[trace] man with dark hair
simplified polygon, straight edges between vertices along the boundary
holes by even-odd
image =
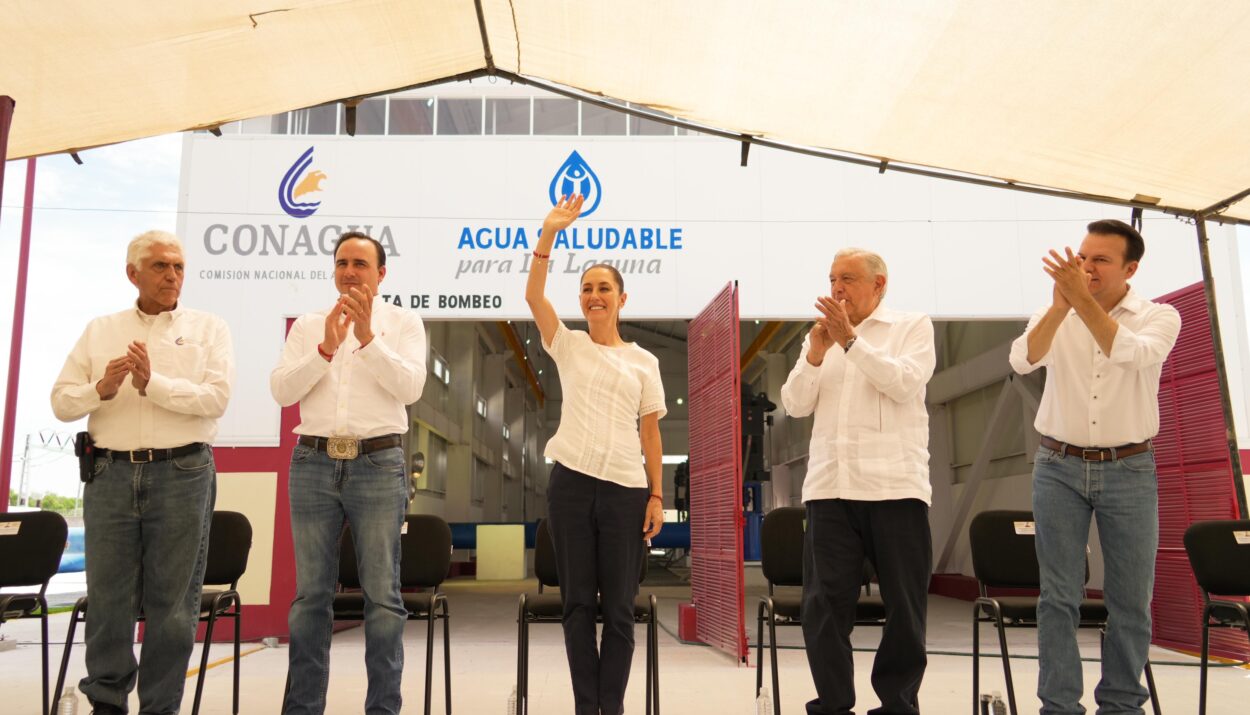
[[[1125,263],[1135,263],[1140,261],[1144,254],[1145,248],[1144,241],[1139,232],[1130,225],[1115,219],[1104,219],[1088,223],[1087,233],[1110,236],[1120,236],[1126,240]]]
[[[336,241],[334,246],[333,255],[337,256],[341,245],[346,241],[355,240],[363,240],[373,245],[377,258],[377,265],[380,269],[384,269],[386,265],[386,253],[384,248],[378,240],[362,232],[356,231],[351,231],[341,235]]]
[[[1033,315],[1024,334],[1013,343],[1009,362],[1020,375],[1047,367],[1045,389],[1035,422],[1042,439],[1034,461],[1032,496],[1041,584],[1038,621],[1040,671],[1038,689],[1043,715],[1084,713],[1081,663],[1076,638],[1085,579],[1086,550],[1091,516],[1096,518],[1105,561],[1104,594],[1109,614],[1100,681],[1094,693],[1100,712],[1140,713],[1148,694],[1139,681],[1147,658],[1151,634],[1150,608],[1158,534],[1157,481],[1151,439],[1159,430],[1158,390],[1162,366],[1178,336],[1181,317],[1171,305],[1150,302],[1133,292],[1127,281],[1136,273],[1145,246],[1140,235],[1125,223],[1108,219],[1091,223],[1078,253],[1052,251],[1043,260],[1045,272],[1053,279],[1052,304]]]
[[[339,539],[345,523],[350,523],[365,602],[365,664],[369,681],[364,710],[370,715],[399,713],[403,658],[402,635],[407,616],[399,585],[400,535],[407,504],[407,468],[401,441],[409,427],[406,406],[420,399],[426,375],[426,337],[419,315],[376,298],[386,270],[380,245],[367,235],[348,233],[336,243],[334,281],[341,295],[331,310],[303,315],[291,327],[280,363],[271,373],[271,393],[282,406],[300,403],[299,439],[291,460],[289,492],[298,589],[290,611],[289,685],[284,713],[324,713],[328,681],[332,602],[339,558]]]

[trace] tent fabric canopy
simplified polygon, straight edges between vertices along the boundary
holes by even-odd
[[[1250,76],[1250,3],[1177,3],[1172,0],[1061,0],[1045,3],[958,0],[887,4],[845,0],[787,0],[780,2],[553,0],[217,0],[211,3],[178,3],[0,0],[0,92],[16,99],[9,158],[62,152],[217,124],[495,70],[660,109],[680,118],[739,134],[1035,186],[1156,205],[1185,213],[1204,211],[1250,188]],[[1225,209],[1223,217],[1250,221],[1249,199]]]

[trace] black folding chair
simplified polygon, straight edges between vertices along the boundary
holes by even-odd
[[[38,587],[38,591],[0,594],[0,624],[10,620],[39,618],[41,622],[42,683],[42,712],[49,714],[48,606],[45,595],[48,583],[58,570],[61,557],[67,542],[68,529],[64,518],[55,512],[39,511],[16,513],[0,513],[0,588],[31,588]]]
[[[206,623],[201,659],[193,703],[192,715],[198,715],[199,711],[214,627],[218,618],[229,618],[234,620],[233,704],[232,713],[239,713],[240,688],[240,657],[242,602],[236,586],[246,569],[252,543],[252,528],[249,520],[241,512],[217,511],[212,515],[203,586],[225,586],[223,589],[202,589],[199,620]],[[61,697],[77,626],[86,620],[90,594],[77,600],[71,616],[55,691],[54,711]],[[140,613],[137,620],[144,621],[144,615]]]
[[[983,622],[995,623],[997,630],[1010,711],[1012,715],[1018,715],[1005,631],[1006,627],[1037,628],[1038,596],[989,596],[989,589],[1040,590],[1040,567],[1036,556],[1033,513],[1029,511],[986,511],[978,514],[971,522],[969,532],[974,572],[979,584],[980,597],[975,600],[973,615],[973,686],[972,690],[973,714],[979,713],[979,625]],[[1079,604],[1079,628],[1097,628],[1100,632],[1100,645],[1105,634],[1108,612],[1104,600],[1087,598]],[[1145,665],[1145,675],[1153,711],[1157,715],[1161,713],[1151,666],[1148,660]],[[1086,580],[1089,575],[1086,563]]]
[[[452,546],[450,527],[439,516],[410,514],[406,516],[401,541],[400,583],[402,589],[425,589],[422,593],[408,592],[401,593],[409,620],[427,620],[425,687],[425,715],[431,713],[433,648],[436,620],[442,620],[443,626],[446,714],[452,713],[448,604],[446,595],[438,589],[449,573]],[[340,546],[339,583],[344,588],[353,590],[336,593],[333,603],[334,620],[360,621],[364,619],[365,595],[361,590],[356,556],[349,525],[344,531]]]
[[[1250,520],[1221,520],[1197,522],[1190,525],[1184,535],[1184,542],[1193,573],[1203,593],[1204,605],[1202,613],[1202,642],[1200,676],[1199,715],[1205,715],[1210,628],[1228,628],[1242,630],[1250,639],[1250,604],[1245,599],[1250,596]],[[1210,594],[1235,597],[1242,599],[1215,598]]]
[[[539,581],[538,593],[520,595],[518,612],[518,630],[517,715],[527,715],[528,711],[529,628],[531,624],[561,624],[563,620],[563,607],[560,594],[545,593],[543,588],[559,586],[554,546],[545,519],[538,522],[535,538],[534,568]],[[660,709],[658,674],[658,633],[655,595],[640,595],[635,599],[634,623],[647,625],[646,704],[646,715],[659,715]],[[639,582],[644,581],[647,571],[647,559],[644,554],[640,570]],[[602,623],[601,614],[597,620]]]
[[[785,507],[775,509],[766,515],[761,526],[761,565],[763,574],[768,582],[768,595],[761,598],[757,615],[757,662],[756,695],[758,699],[763,684],[764,658],[764,626],[767,622],[774,714],[781,715],[777,659],[776,626],[801,626],[801,592],[791,589],[786,592],[776,592],[775,587],[802,587],[805,509],[801,507]],[[871,564],[865,560],[861,585],[865,591],[856,602],[855,626],[885,626],[885,610],[881,598],[871,594],[871,581],[874,575]]]

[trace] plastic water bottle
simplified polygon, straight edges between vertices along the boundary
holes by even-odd
[[[1000,691],[993,691],[992,696],[993,700],[992,704],[992,708],[994,715],[1007,715],[1007,707],[1005,702],[1004,702]]]
[[[78,700],[74,686],[71,685],[61,698],[57,708],[57,715],[78,715]]]
[[[773,709],[769,688],[762,688],[757,698],[757,715],[772,715]]]
[[[513,686],[512,690],[508,699],[507,706],[507,715],[517,715],[517,691],[516,686]]]

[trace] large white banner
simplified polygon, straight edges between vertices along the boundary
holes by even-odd
[[[543,217],[559,194],[577,192],[587,196],[583,217],[555,243],[547,290],[561,315],[578,319],[578,279],[585,266],[604,260],[618,267],[626,280],[626,320],[691,318],[726,281],[738,280],[743,318],[809,320],[816,296],[828,291],[828,269],[836,250],[856,245],[880,252],[890,267],[888,304],[945,319],[1020,319],[1048,300],[1050,289],[1039,258],[1051,247],[1078,246],[1090,219],[1128,215],[1125,209],[874,171],[820,159],[755,148],[745,169],[735,144],[702,137],[392,137],[226,136],[187,134],[185,140],[179,228],[187,253],[186,301],[222,314],[232,324],[240,366],[237,399],[222,426],[223,442],[268,444],[276,441],[276,409],[268,401],[267,374],[279,355],[283,319],[333,304],[332,247],[340,232],[363,229],[386,246],[388,272],[381,289],[387,299],[431,319],[529,319],[523,290]],[[1149,297],[1201,279],[1191,228],[1167,217],[1151,216],[1146,225],[1147,254],[1133,286]]]

